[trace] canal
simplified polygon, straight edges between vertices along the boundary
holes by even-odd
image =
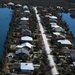
[[[62,20],[66,22],[69,27],[69,28],[75,38],[75,18],[71,18],[70,13],[61,13],[62,17]]]
[[[0,60],[2,58],[5,50],[4,48],[4,44],[6,40],[7,33],[9,29],[9,25],[12,18],[12,15],[13,11],[11,9],[7,8],[0,8]]]

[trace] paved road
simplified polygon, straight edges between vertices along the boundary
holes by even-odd
[[[41,33],[45,47],[45,49],[47,53],[50,66],[53,66],[52,70],[51,70],[53,75],[58,75],[58,70],[57,72],[56,66],[54,62],[53,57],[54,56],[50,55],[51,51],[52,51],[49,46],[50,46],[48,43],[47,38],[45,33],[44,35],[44,29],[40,21],[40,19],[37,9],[37,7],[34,7],[34,9],[38,23],[38,24],[40,28]]]

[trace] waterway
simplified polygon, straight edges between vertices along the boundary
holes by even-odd
[[[4,44],[6,40],[7,33],[9,29],[9,25],[11,21],[13,12],[13,10],[8,8],[0,8],[0,59],[3,57],[5,49],[4,48]]]
[[[75,38],[75,18],[71,18],[70,13],[61,13],[62,17],[62,20],[66,22],[69,27],[69,28]]]

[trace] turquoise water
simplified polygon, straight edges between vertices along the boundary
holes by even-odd
[[[75,38],[75,18],[71,18],[70,13],[61,13],[62,15],[62,20],[64,21],[68,24],[69,28]]]
[[[7,33],[9,29],[9,24],[12,18],[12,10],[7,8],[0,8],[0,58],[2,58],[4,53],[3,53],[5,49],[4,48],[4,44],[6,40]]]

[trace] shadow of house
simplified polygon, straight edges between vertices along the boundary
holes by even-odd
[[[15,5],[17,8],[21,8],[23,6],[21,4],[17,4]]]
[[[30,8],[26,5],[24,5],[23,8],[24,10],[28,10]]]

